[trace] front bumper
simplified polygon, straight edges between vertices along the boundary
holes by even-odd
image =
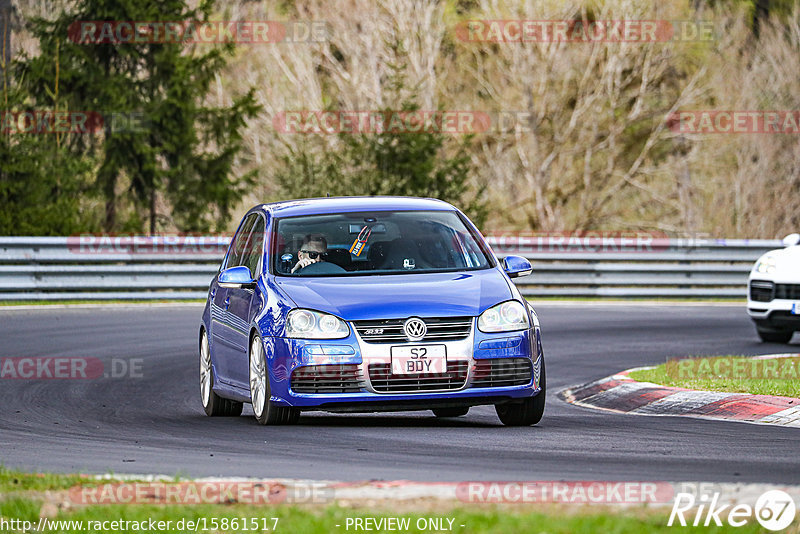
[[[800,330],[800,314],[793,313],[793,309],[800,305],[800,298],[779,298],[785,296],[795,297],[797,284],[778,282],[765,279],[756,279],[749,282],[747,309],[748,314],[757,325],[765,328],[785,330]]]
[[[792,301],[773,301],[767,306],[761,302],[748,302],[748,314],[756,325],[767,328],[785,330],[791,330],[800,331],[800,315],[792,313]]]
[[[269,358],[271,401],[277,404],[305,409],[356,412],[419,410],[441,407],[471,406],[502,403],[533,396],[540,392],[540,376],[543,360],[540,335],[538,327],[523,331],[494,334],[483,334],[473,325],[469,337],[460,340],[432,342],[446,346],[448,369],[457,368],[464,371],[466,375],[462,384],[451,385],[448,389],[382,392],[374,373],[370,371],[370,365],[391,363],[391,346],[426,344],[422,343],[366,343],[354,330],[348,338],[337,340],[303,340],[273,337],[264,337],[265,351]],[[312,366],[345,366],[358,369],[359,387],[344,393],[300,393],[292,389],[292,375],[295,370]],[[530,361],[530,379],[510,386],[495,386],[485,381],[485,370],[492,365],[510,361],[523,362]]]

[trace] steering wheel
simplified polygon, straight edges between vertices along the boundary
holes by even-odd
[[[320,262],[315,262],[297,270],[294,274],[302,274],[306,275],[310,274],[314,275],[335,274],[346,273],[345,269],[334,263],[326,261],[322,261]]]

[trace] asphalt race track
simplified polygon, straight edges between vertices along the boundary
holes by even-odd
[[[406,479],[427,481],[450,480],[641,480],[800,483],[799,429],[679,418],[620,415],[566,405],[555,396],[561,389],[635,366],[659,363],[672,356],[800,352],[797,341],[791,346],[760,343],[742,306],[629,306],[578,303],[536,305],[542,323],[548,375],[548,403],[543,422],[532,428],[501,427],[492,407],[473,408],[468,416],[453,420],[436,420],[430,412],[356,415],[305,414],[297,427],[259,427],[247,405],[242,418],[206,418],[199,403],[196,346],[201,305],[0,310],[0,357],[47,356],[95,357],[103,360],[108,371],[111,359],[141,360],[141,377],[84,380],[0,380],[0,464],[28,470],[142,473],[194,476],[245,476],[337,480]]]

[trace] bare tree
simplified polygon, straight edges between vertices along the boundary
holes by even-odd
[[[676,72],[676,45],[653,42],[576,42],[552,40],[545,42],[506,42],[487,47],[464,42],[469,61],[458,58],[484,97],[479,102],[500,113],[515,115],[519,120],[515,129],[480,139],[475,158],[480,158],[496,200],[504,206],[503,219],[512,218],[518,226],[543,230],[584,229],[631,225],[672,230],[677,226],[666,221],[681,210],[682,199],[674,191],[675,181],[665,179],[670,173],[663,151],[673,136],[664,119],[672,111],[697,101],[702,91],[699,85],[705,71]],[[572,5],[529,3],[521,7],[516,2],[482,1],[481,16],[486,19],[565,20],[586,24],[591,20],[587,9],[577,2]],[[657,8],[642,3],[608,3],[594,16],[598,20],[645,20],[658,18]],[[452,76],[463,76],[463,72],[453,71]]]

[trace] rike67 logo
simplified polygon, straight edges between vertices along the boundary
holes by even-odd
[[[761,495],[757,500],[754,507],[748,504],[738,504],[732,507],[728,504],[720,504],[720,493],[715,493],[709,498],[709,494],[704,494],[697,498],[691,493],[677,493],[667,525],[672,526],[677,523],[682,526],[723,526],[723,522],[727,522],[732,527],[742,527],[754,518],[764,528],[771,531],[779,531],[785,529],[793,522],[796,512],[796,506],[792,497],[784,491],[778,490],[770,490]]]

